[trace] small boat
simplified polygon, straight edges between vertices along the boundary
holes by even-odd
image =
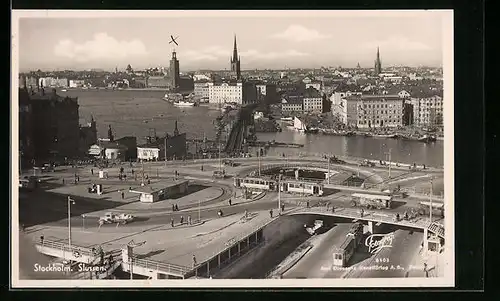
[[[420,137],[417,140],[421,142],[429,143],[430,142],[434,142],[436,141],[436,137],[435,137],[431,135],[424,135]]]
[[[394,134],[376,134],[372,136],[375,138],[395,138],[398,136]]]
[[[196,106],[196,103],[192,102],[183,101],[179,101],[177,102],[173,102],[174,106],[183,107],[191,107]]]

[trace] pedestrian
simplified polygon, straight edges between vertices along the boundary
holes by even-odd
[[[150,182],[150,179],[148,179],[147,183],[149,186]]]
[[[201,167],[201,171],[204,171],[204,166],[202,165]]]
[[[230,198],[229,200],[228,203],[229,201],[229,206],[233,205],[232,204],[232,200]]]
[[[285,204],[281,204],[281,211],[283,212],[285,209]]]
[[[245,219],[249,218],[248,217],[248,211],[246,208],[244,214]]]
[[[131,173],[133,176],[134,174],[134,170],[132,168]]]
[[[94,171],[92,167],[91,170],[91,175],[94,175]]]
[[[66,179],[62,178],[62,184],[65,185],[65,180]]]
[[[179,211],[178,205],[176,203],[175,206],[175,211]]]
[[[44,241],[44,237],[42,234],[40,237],[40,241],[43,246]]]
[[[195,255],[192,256],[193,262],[193,267],[197,266],[197,261]]]
[[[192,220],[190,215],[189,214],[187,220],[188,218],[188,224],[191,225],[192,224]]]
[[[78,174],[77,176],[77,182],[81,181],[80,180],[80,178]]]
[[[429,276],[429,272],[427,267],[427,263],[424,263],[424,269],[423,269],[425,273],[425,277],[428,278]]]
[[[175,210],[175,206],[176,205],[172,204],[172,209],[173,213]]]
[[[121,195],[122,200],[123,200],[125,195],[123,191],[122,190]]]
[[[183,224],[184,219],[182,215],[180,218],[180,225],[184,225]]]
[[[271,218],[273,218],[273,211],[271,208],[269,212]]]
[[[174,220],[175,219],[171,218],[171,226],[174,227],[175,225],[174,224]]]

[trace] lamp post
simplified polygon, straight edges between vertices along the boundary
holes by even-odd
[[[71,232],[71,207],[72,203],[74,206],[75,202],[69,195],[67,198],[68,216],[68,241],[69,249],[70,253],[72,249]]]
[[[85,214],[83,214],[81,215],[82,219],[82,227],[84,231],[85,229],[85,216],[86,218]]]

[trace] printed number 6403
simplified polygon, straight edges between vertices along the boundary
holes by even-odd
[[[387,263],[389,262],[389,258],[376,258],[376,263]]]

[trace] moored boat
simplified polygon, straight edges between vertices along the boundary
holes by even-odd
[[[179,107],[191,107],[196,106],[196,103],[195,102],[181,101],[177,101],[179,102],[174,102],[173,105]]]

